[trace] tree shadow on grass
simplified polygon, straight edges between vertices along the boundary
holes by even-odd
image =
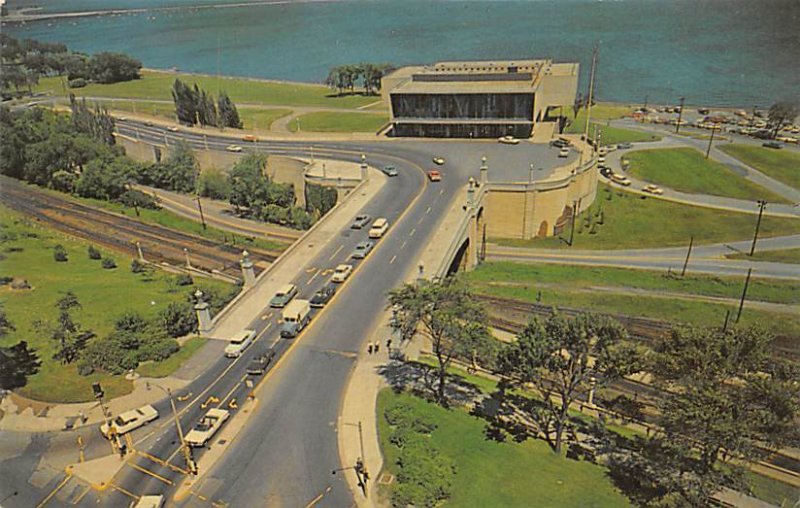
[[[412,361],[391,360],[386,364],[378,367],[378,373],[383,376],[396,392],[409,391],[427,400],[435,400],[436,390],[438,386],[438,376],[435,368],[423,363]],[[476,403],[483,395],[479,388],[461,376],[448,373],[445,393],[449,405],[460,406],[468,406]]]

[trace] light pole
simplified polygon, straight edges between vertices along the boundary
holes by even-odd
[[[206,222],[204,218],[203,209],[202,209],[200,196],[197,196],[195,199],[197,203],[201,220],[201,223],[204,230],[208,229],[207,228]]]
[[[753,256],[755,249],[759,230],[764,209],[767,204],[767,200],[758,200],[759,209],[759,213],[756,226],[753,240],[750,251],[749,256]]]
[[[534,177],[534,164],[532,163],[530,164],[529,177],[529,183],[533,183]]]
[[[181,447],[189,472],[193,475],[197,475],[197,466],[192,456],[191,446],[190,448],[185,440],[176,407],[171,390],[154,383],[148,381],[145,386],[148,391],[153,385],[166,393],[169,399]]]
[[[718,128],[721,128],[719,124],[720,123],[715,123],[713,127],[712,126],[711,134],[705,157],[707,159],[708,159],[712,145],[714,138],[715,133]]]
[[[679,131],[679,130],[682,120],[682,114],[684,107],[685,97],[680,97],[680,107],[678,113],[678,119],[676,125],[676,135]]]

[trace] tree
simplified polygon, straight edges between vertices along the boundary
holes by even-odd
[[[556,453],[560,453],[570,406],[583,394],[587,393],[592,385],[601,385],[611,380],[638,370],[634,359],[638,357],[633,347],[626,342],[627,332],[618,322],[605,317],[588,314],[580,314],[574,319],[566,319],[556,313],[546,320],[535,318],[522,330],[514,343],[507,345],[501,355],[500,366],[503,373],[511,379],[511,383],[521,387],[531,383],[541,396],[544,411],[533,416]]]
[[[219,122],[220,126],[241,129],[243,128],[243,124],[239,116],[238,110],[227,94],[224,92],[220,92],[218,99],[218,108]]]
[[[338,95],[342,95],[345,87],[343,68],[340,66],[331,68],[329,73],[325,80],[325,84],[331,88],[331,89],[336,90]]]
[[[213,126],[218,126],[217,110],[212,97],[203,90],[199,89],[198,85],[195,83],[193,96],[195,97],[196,101],[197,117],[198,123],[202,126],[210,125]]]
[[[258,208],[268,203],[269,185],[269,180],[264,176],[263,172],[267,159],[265,155],[253,153],[245,156],[238,160],[232,169],[229,177],[231,189],[229,201],[240,212],[244,207],[257,216],[259,212]]]
[[[780,129],[785,125],[793,123],[795,118],[800,114],[800,109],[796,103],[785,101],[784,101],[773,104],[769,109],[768,114],[768,122],[772,130],[772,138],[776,137]]]
[[[100,83],[113,83],[138,79],[140,78],[139,72],[142,66],[141,62],[127,55],[119,53],[103,52],[94,55],[89,59],[88,66],[89,77],[94,81]]]
[[[203,197],[208,197],[214,199],[228,199],[231,194],[231,185],[227,174],[221,170],[216,168],[212,168],[201,172],[198,181],[198,194]]]
[[[468,356],[479,342],[488,340],[488,335],[483,308],[473,297],[465,283],[456,277],[449,277],[439,282],[431,282],[424,280],[404,284],[401,288],[391,291],[389,295],[389,304],[395,311],[396,326],[401,329],[415,329],[429,340],[437,360],[438,385],[435,395],[437,402],[446,406],[447,400],[445,391],[447,370],[455,356]]]
[[[162,327],[170,337],[180,337],[193,332],[197,329],[197,319],[191,304],[183,303],[184,304],[172,302],[161,314],[161,323]]]
[[[176,110],[176,115],[180,123],[188,125],[195,125],[197,122],[198,111],[197,110],[197,99],[194,92],[190,87],[177,78],[173,84],[172,95]]]
[[[94,110],[88,108],[85,97],[79,102],[76,100],[74,94],[70,94],[70,104],[72,115],[72,122],[74,129],[78,132],[88,135],[94,139],[102,142],[109,146],[113,146],[116,142],[114,134],[114,129],[115,125],[114,120],[105,107],[96,103]]]
[[[5,311],[4,307],[0,303],[0,338],[5,337],[9,332],[17,330],[9,320]]]
[[[173,145],[167,158],[163,161],[142,168],[139,173],[139,182],[157,187],[184,193],[191,193],[195,191],[197,178],[200,172],[199,164],[190,145],[185,140],[180,140]]]
[[[64,364],[68,364],[75,361],[84,347],[91,333],[82,331],[80,325],[73,320],[71,314],[73,310],[82,308],[75,294],[68,290],[58,301],[56,305],[59,313],[57,322],[51,333],[51,339],[58,342],[58,348],[53,358],[59,360]]]
[[[22,387],[26,385],[28,376],[36,374],[41,363],[34,349],[29,348],[26,341],[20,341],[16,345],[9,347],[0,347],[0,388],[6,390],[10,390]]]

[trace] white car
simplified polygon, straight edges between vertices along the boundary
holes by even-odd
[[[237,145],[230,145],[226,147],[226,150],[230,152],[234,152],[239,153],[237,152],[242,152],[242,147]]]
[[[498,138],[498,142],[502,144],[505,144],[516,145],[520,143],[520,140],[512,136],[508,135]]]
[[[138,500],[134,506],[132,503],[132,508],[162,508],[165,502],[163,495],[142,495]]]
[[[255,330],[247,329],[241,332],[236,336],[231,341],[225,348],[224,353],[225,357],[232,358],[238,357],[252,344],[256,334]]]
[[[179,130],[180,129],[176,126],[171,126],[167,127],[167,130],[171,132],[178,132]]]
[[[346,264],[341,264],[337,266],[331,279],[334,282],[341,283],[345,281],[351,274],[353,270],[353,266]]]
[[[383,218],[377,218],[373,223],[368,233],[368,237],[372,239],[381,239],[388,229],[389,225],[387,219]]]
[[[442,165],[445,163],[445,159],[441,157],[433,157],[432,161],[436,164],[438,165]]]
[[[139,408],[128,411],[122,413],[112,420],[111,424],[116,434],[121,435],[132,431],[158,418],[158,411],[151,405],[146,405]],[[100,426],[101,433],[106,437],[110,437],[109,427],[109,423],[105,423]]]
[[[185,442],[190,446],[199,447],[204,446],[214,435],[221,427],[225,421],[229,418],[230,412],[226,410],[217,408],[212,408],[205,415],[184,438]]]
[[[569,157],[570,151],[568,147],[562,147],[559,152],[558,157],[563,158]]]
[[[655,195],[661,195],[663,194],[663,190],[659,187],[653,184],[646,184],[642,189],[643,192],[649,193]]]

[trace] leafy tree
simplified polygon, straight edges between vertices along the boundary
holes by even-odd
[[[229,201],[240,213],[242,208],[249,209],[257,217],[260,207],[269,202],[269,181],[263,173],[267,158],[264,154],[251,153],[238,160],[232,169],[229,177],[231,189]]]
[[[532,384],[541,395],[544,411],[533,415],[555,452],[560,453],[571,404],[590,389],[591,384],[602,385],[608,381],[639,370],[635,360],[638,356],[633,347],[626,343],[627,333],[621,325],[612,319],[590,314],[581,314],[571,321],[555,313],[546,320],[535,318],[521,331],[514,343],[508,345],[500,356],[501,371],[511,379],[511,383],[520,386]]]
[[[114,129],[115,125],[113,117],[109,114],[106,107],[96,104],[94,110],[91,109],[87,106],[85,97],[79,103],[73,94],[70,94],[70,104],[72,115],[72,122],[76,131],[86,134],[95,139],[104,143],[109,146],[113,146],[117,142],[114,133]]]
[[[326,213],[335,206],[338,198],[338,194],[335,188],[308,183],[305,185],[306,201],[306,207],[309,212],[316,212],[321,216]]]
[[[218,106],[219,122],[220,126],[240,129],[243,128],[243,124],[239,116],[238,110],[227,94],[228,93],[220,92],[218,99]]]
[[[191,193],[195,191],[197,178],[200,172],[198,162],[190,145],[185,140],[179,140],[172,148],[166,160],[142,168],[139,173],[139,179],[141,183],[149,184],[157,187],[185,193]]]
[[[102,268],[107,269],[113,269],[117,267],[116,263],[113,258],[108,257],[104,258],[103,257],[101,264]]]
[[[101,252],[95,247],[93,245],[89,245],[88,248],[88,255],[90,259],[95,260],[99,260],[103,257],[102,256]]]
[[[86,344],[91,332],[82,332],[79,324],[73,321],[71,313],[76,309],[80,309],[81,305],[74,293],[68,291],[63,297],[59,299],[56,305],[59,313],[57,322],[51,333],[51,339],[58,342],[58,348],[53,358],[59,360],[66,365],[76,360]]]
[[[10,390],[26,386],[28,377],[37,373],[41,363],[34,349],[29,348],[26,341],[20,341],[16,345],[9,347],[0,347],[0,388]]]
[[[88,66],[88,72],[91,79],[96,82],[101,83],[113,83],[134,80],[140,77],[139,73],[142,66],[141,62],[133,58],[121,53],[102,52],[94,55],[89,59]]]
[[[176,110],[176,115],[180,123],[188,125],[196,125],[198,113],[197,100],[194,90],[177,78],[173,84],[172,95]]]
[[[227,200],[231,194],[231,184],[226,173],[221,170],[216,168],[212,168],[201,173],[198,179],[198,194],[203,197],[207,197],[213,199],[223,199]]]
[[[15,326],[11,323],[7,316],[6,312],[1,303],[0,305],[0,338],[4,337],[10,332],[16,330]]]
[[[456,277],[449,277],[439,282],[431,282],[424,280],[407,283],[389,293],[389,305],[396,310],[395,317],[397,326],[402,329],[415,329],[430,341],[433,352],[437,359],[438,382],[435,396],[438,403],[447,406],[446,390],[445,392],[447,370],[455,356],[468,356],[479,342],[489,340],[485,322],[485,313],[482,306],[474,299],[465,283]]]
[[[68,262],[68,253],[66,249],[60,244],[54,245],[53,254],[54,260],[57,262]]]
[[[772,138],[776,137],[779,131],[784,125],[791,124],[798,115],[800,115],[800,109],[796,103],[786,101],[773,104],[768,111],[768,121],[772,131]]]
[[[218,126],[218,117],[216,107],[212,97],[203,90],[199,89],[198,85],[194,84],[194,97],[196,101],[197,116],[198,122],[201,126],[205,126],[209,125],[214,126]]]
[[[197,328],[197,319],[195,313],[191,304],[185,303],[175,303],[173,302],[162,312],[160,317],[162,327],[170,337],[180,337],[194,332]]]
[[[117,157],[110,160],[99,158],[93,160],[88,163],[78,179],[75,190],[79,196],[105,200],[118,200],[127,190],[128,181],[132,180],[137,171],[137,165],[131,160],[125,157]]]

